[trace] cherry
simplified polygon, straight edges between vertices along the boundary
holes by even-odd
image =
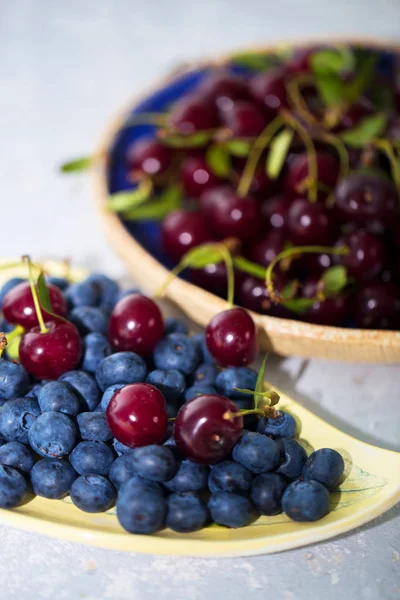
[[[210,220],[210,224],[215,232],[220,238],[235,237],[243,241],[254,237],[260,225],[260,215],[259,204],[254,198],[249,196],[244,198],[239,197],[233,189],[229,186],[221,186],[211,189],[202,196],[201,203],[206,216]]]
[[[335,227],[332,218],[331,212],[321,204],[315,203],[314,204],[303,198],[299,198],[293,201],[288,213],[288,230],[290,239],[296,244],[301,245],[309,245],[318,244],[329,245],[333,240],[335,236]]]
[[[251,102],[243,101],[232,102],[230,107],[225,109],[221,114],[222,123],[230,130],[233,137],[257,137],[265,128],[267,124],[267,120],[263,113],[258,106]]]
[[[183,210],[177,210],[170,213],[164,218],[161,228],[161,238],[164,249],[170,257],[176,260],[180,260],[185,253],[192,248],[204,243],[211,241],[211,235],[209,232],[209,227],[205,218],[201,213]]]
[[[306,152],[297,155],[292,158],[288,166],[287,174],[284,181],[284,188],[286,196],[294,198],[299,195],[303,195],[306,191],[304,184],[309,174],[309,158]],[[316,154],[318,177],[318,182],[323,184],[329,188],[333,188],[338,177],[339,171],[339,166],[337,160],[331,155],[318,150]],[[324,199],[329,193],[325,190],[318,190],[318,199]]]
[[[400,286],[391,283],[369,282],[364,285],[358,293],[356,297],[356,305],[355,316],[356,324],[362,328],[375,329],[400,330]]]
[[[218,126],[218,121],[215,110],[210,104],[193,97],[185,97],[176,102],[172,108],[168,118],[168,126],[173,129],[185,135],[190,135],[200,130],[213,129]]]
[[[136,447],[161,443],[166,436],[168,427],[168,418],[165,399],[161,391],[152,385],[143,383],[134,383],[123,387],[115,392],[110,401],[106,410],[106,417],[109,428],[116,439],[123,444],[130,447]]]
[[[2,308],[4,318],[10,323],[21,326],[27,329],[38,325],[38,319],[36,313],[31,290],[29,282],[22,282],[10,290],[3,299]],[[65,316],[67,309],[66,302],[62,293],[56,285],[47,284],[51,303],[54,313],[61,316]],[[42,310],[44,320],[50,320],[54,317],[44,310]]]
[[[387,128],[385,138],[386,136],[389,140],[396,141],[400,139],[400,116],[395,115],[391,120],[390,120]]]
[[[284,250],[286,239],[285,234],[279,230],[271,230],[260,240],[251,245],[247,253],[250,260],[266,267]]]
[[[166,172],[172,164],[173,156],[170,148],[169,148],[153,138],[146,138],[137,140],[128,151],[127,160],[127,167],[130,172],[138,172],[150,176],[150,177],[160,175]]]
[[[46,321],[45,326],[48,331],[42,332],[39,326],[33,328],[28,331],[22,336],[19,347],[19,355],[21,363],[31,375],[39,379],[49,380],[58,379],[63,373],[75,369],[79,363],[82,351],[80,338],[78,330],[72,323],[60,320],[58,321]]]
[[[343,324],[349,315],[351,310],[351,299],[347,294],[329,297],[322,301],[315,301],[303,316],[304,320],[314,324],[333,326],[339,326]],[[319,278],[314,276],[306,281],[303,286],[302,295],[305,298],[312,298],[316,297],[318,292]]]
[[[235,307],[224,311],[214,316],[208,325],[205,334],[207,346],[211,354],[218,363],[223,366],[243,366],[249,364],[254,361],[257,355],[257,341],[256,330],[254,322],[250,315],[242,308]]]
[[[294,315],[283,306],[272,302],[268,290],[265,285],[265,281],[249,275],[241,283],[238,296],[239,303],[246,308],[258,313],[271,315],[282,318],[290,318]],[[289,280],[278,272],[274,272],[274,276],[273,280],[274,288],[277,292],[281,292]]]
[[[291,75],[295,75],[306,73],[310,70],[310,59],[315,49],[313,47],[308,49],[299,49],[295,51],[293,56],[289,59],[285,66],[286,72]]]
[[[297,262],[297,266],[298,270],[303,272],[311,276],[319,277],[324,271],[332,266],[334,261],[333,259],[333,255],[324,253],[311,253],[309,254],[305,254],[300,257]]]
[[[266,193],[270,193],[271,189],[274,185],[274,182],[269,178],[267,174],[262,160],[261,160],[255,171],[250,184],[249,192],[251,195],[255,195],[261,199],[265,198]],[[242,159],[236,159],[235,161],[236,165],[236,169],[235,169],[238,179],[242,176],[244,167],[246,163],[246,161]]]
[[[267,222],[268,226],[276,230],[281,230],[285,228],[287,224],[287,217],[291,201],[290,199],[282,195],[278,195],[263,201],[261,208],[261,214]]]
[[[224,397],[216,395],[201,395],[183,405],[179,411],[174,424],[174,437],[179,451],[185,456],[198,463],[211,464],[218,462],[228,455],[239,438],[243,429],[243,419],[240,415],[239,410],[234,402]]]
[[[196,285],[213,293],[221,297],[226,298],[227,294],[228,281],[227,280],[227,273],[225,264],[222,262],[220,263],[210,263],[202,269],[190,269],[189,274],[190,281]],[[243,272],[235,270],[234,274],[235,276],[235,289],[237,289],[243,277]]]
[[[256,75],[250,82],[250,90],[255,100],[264,105],[273,113],[288,105],[286,87],[284,78],[285,74],[284,70],[278,66],[277,68],[262,72]]]
[[[154,301],[144,295],[138,294],[131,294],[121,299],[114,307],[110,316],[108,328],[108,338],[114,349],[118,351],[132,351],[142,356],[146,356],[150,354],[161,337],[164,330],[164,322],[160,309]]]
[[[351,129],[358,125],[361,120],[370,115],[373,111],[373,107],[371,103],[365,98],[360,98],[357,102],[353,104],[343,116],[338,125],[334,127],[333,131],[338,132],[346,130]]]
[[[181,167],[181,181],[186,195],[191,198],[199,198],[204,191],[209,188],[218,184],[220,180],[210,169],[203,157],[193,156],[188,156],[183,161]]]
[[[218,71],[208,76],[198,89],[199,95],[211,104],[213,104],[220,110],[225,110],[232,106],[233,101],[240,100],[247,100],[249,97],[249,92],[246,80],[243,78],[224,71]]]
[[[383,242],[376,236],[369,232],[361,230],[345,234],[337,244],[341,246],[346,245],[350,252],[337,258],[346,268],[350,276],[360,280],[365,280],[374,278],[382,270],[385,260],[385,248]]]

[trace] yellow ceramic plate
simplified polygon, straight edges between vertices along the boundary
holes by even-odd
[[[68,498],[62,501],[52,501],[38,497],[15,510],[0,510],[0,522],[20,528],[70,540],[125,551],[134,551],[155,554],[167,554],[197,556],[241,556],[276,552],[316,542],[339,535],[375,518],[400,501],[400,454],[365,444],[341,432],[281,393],[281,408],[291,413],[297,419],[300,438],[304,440],[308,451],[323,447],[331,447],[340,451],[345,458],[347,475],[339,490],[331,495],[332,511],[326,518],[314,523],[296,523],[281,515],[273,517],[261,517],[250,526],[235,530],[212,526],[195,533],[182,535],[166,529],[151,536],[131,535],[124,531],[117,521],[114,509],[102,514],[89,514],[79,511]],[[73,270],[73,278],[80,276],[83,271]],[[53,272],[54,264],[47,262],[46,267]],[[0,282],[9,276],[1,273]],[[59,265],[55,265],[57,273],[61,273]]]

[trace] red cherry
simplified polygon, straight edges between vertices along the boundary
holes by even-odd
[[[163,220],[161,228],[161,234],[162,244],[164,249],[170,257],[178,261],[190,249],[204,243],[211,241],[211,236],[207,222],[202,213],[183,210],[176,210],[171,213]]]
[[[161,337],[164,330],[164,323],[161,311],[155,302],[146,296],[139,294],[130,294],[119,301],[115,306],[110,316],[108,328],[108,337],[114,349],[118,351],[132,351],[137,353],[142,356],[146,356],[150,354]]]
[[[278,230],[272,230],[266,234],[263,238],[252,245],[247,253],[250,260],[266,267],[275,259],[277,255],[281,253],[284,249],[287,239],[284,233]]]
[[[334,240],[336,232],[331,212],[321,204],[311,202],[304,198],[300,198],[293,201],[288,214],[288,230],[290,239],[296,244],[301,245],[311,245],[315,244],[328,245]]]
[[[296,50],[294,54],[285,65],[285,69],[287,73],[291,75],[298,74],[307,73],[310,69],[310,59],[315,49],[309,48],[311,49],[302,49]]]
[[[282,318],[293,318],[294,314],[283,306],[272,302],[268,290],[265,285],[265,281],[248,275],[242,282],[239,291],[238,297],[239,303],[248,309],[258,313],[270,315]],[[278,272],[274,272],[274,279],[273,277],[274,288],[277,292],[281,292],[289,280]]]
[[[345,113],[340,122],[333,130],[335,132],[340,132],[346,130],[351,129],[357,126],[361,120],[370,115],[374,112],[373,106],[366,98],[362,98],[353,104],[349,110]]]
[[[115,438],[123,444],[130,447],[136,447],[161,443],[166,436],[168,427],[168,418],[165,399],[160,390],[150,384],[140,383],[135,383],[123,387],[113,395],[106,410],[106,417],[108,425]]]
[[[330,326],[338,326],[342,325],[350,314],[351,306],[351,298],[347,295],[340,295],[327,298],[323,301],[316,301],[306,312],[303,316],[303,319],[311,323]],[[319,277],[313,277],[306,281],[303,286],[302,295],[305,298],[312,298],[317,297],[319,281]]]
[[[345,235],[338,243],[339,246],[347,246],[349,250],[349,254],[337,257],[337,261],[345,266],[350,276],[354,277],[358,280],[365,280],[374,278],[382,269],[385,262],[385,247],[381,239],[369,232],[360,230]]]
[[[391,283],[369,282],[364,285],[358,293],[356,297],[356,304],[355,319],[358,326],[364,328],[373,329],[400,330],[400,286]]]
[[[302,153],[293,157],[289,164],[287,174],[284,181],[284,187],[286,196],[292,198],[304,194],[306,190],[301,187],[309,175],[309,159],[307,153]],[[329,154],[318,151],[316,154],[317,160],[318,182],[323,184],[330,189],[334,187],[339,173],[339,166],[337,160]],[[324,199],[329,193],[324,190],[318,190],[318,199]]]
[[[27,329],[38,325],[38,321],[31,290],[29,282],[22,282],[10,290],[5,296],[3,300],[2,309],[4,318],[10,323],[21,326]],[[54,313],[61,316],[65,316],[67,308],[65,299],[61,291],[55,285],[47,284],[51,303]],[[52,315],[42,309],[43,320],[49,320],[53,319]]]
[[[287,216],[291,204],[291,200],[281,195],[277,195],[264,201],[261,206],[261,214],[267,222],[267,225],[273,229],[280,230],[284,229],[287,224]]]
[[[204,191],[218,184],[220,180],[209,168],[203,157],[193,156],[189,156],[183,160],[181,167],[181,179],[186,195],[191,198],[199,198]]]
[[[32,328],[23,335],[19,347],[19,353],[20,361],[29,373],[38,379],[50,380],[59,378],[65,372],[75,369],[79,363],[81,356],[81,342],[77,328],[71,322],[61,321],[48,321],[44,324],[48,329],[47,333],[42,333],[39,326]]]
[[[185,97],[174,104],[168,119],[168,123],[169,127],[185,135],[189,135],[201,130],[208,129],[212,129],[218,126],[218,121],[214,107],[207,102],[203,102],[193,97]]]
[[[129,171],[138,171],[149,176],[155,176],[166,172],[171,165],[173,156],[171,149],[152,138],[145,138],[137,140],[128,151],[127,164]]]
[[[273,113],[284,107],[287,107],[287,94],[285,82],[285,74],[284,70],[280,68],[276,68],[268,71],[257,74],[250,82],[250,90],[255,100],[264,105]]]
[[[260,226],[260,215],[259,204],[254,198],[250,197],[240,198],[230,186],[226,185],[213,188],[204,193],[201,198],[201,206],[206,217],[215,232],[220,238],[235,237],[243,241],[254,237]]]
[[[224,71],[217,71],[209,76],[201,85],[198,90],[199,95],[211,104],[215,105],[220,110],[224,110],[232,106],[233,101],[240,100],[245,100],[249,98],[249,92],[246,80],[243,78]]]
[[[231,450],[240,436],[243,428],[243,418],[239,416],[232,416],[240,412],[235,403],[224,397],[216,395],[205,395],[197,397],[183,405],[176,418],[174,425],[174,437],[179,451],[193,461],[206,464],[214,464],[224,458]]]
[[[201,269],[190,269],[189,273],[190,281],[196,285],[213,293],[221,297],[227,298],[227,284],[228,286],[226,267],[224,263],[209,263],[207,266]],[[237,289],[243,277],[243,273],[240,271],[235,271],[235,289]]]
[[[208,325],[205,334],[207,346],[211,354],[218,363],[223,366],[243,366],[252,363],[255,359],[257,355],[257,343],[256,328],[253,320],[245,309],[235,307],[224,311],[214,316]]]
[[[241,101],[232,103],[230,107],[224,110],[221,114],[222,123],[229,129],[234,137],[256,137],[263,131],[267,124],[267,120],[265,116],[258,106],[251,102]]]

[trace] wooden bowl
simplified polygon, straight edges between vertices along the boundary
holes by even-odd
[[[155,256],[143,247],[144,236],[154,236],[154,230],[143,230],[140,226],[129,231],[117,215],[109,212],[105,206],[109,193],[128,186],[128,182],[121,181],[121,147],[128,144],[120,128],[133,110],[160,110],[160,104],[173,101],[196,84],[207,68],[223,65],[229,61],[231,54],[221,58],[197,63],[183,68],[157,83],[153,89],[134,101],[114,119],[102,139],[95,156],[94,177],[96,206],[108,238],[137,282],[145,292],[150,294],[156,291],[168,275],[169,268],[161,263],[165,258],[158,249]],[[260,348],[265,351],[272,351],[282,356],[294,355],[310,358],[317,358],[350,362],[395,363],[400,361],[400,331],[387,331],[354,329],[314,325],[303,322],[267,316],[250,311],[258,329]],[[175,279],[166,291],[166,297],[178,306],[183,312],[200,325],[205,326],[215,314],[227,308],[227,303],[222,299],[182,279]],[[351,44],[359,44],[400,52],[399,46],[382,41],[351,39],[344,42]],[[290,45],[298,47],[316,44],[322,40],[314,40]],[[141,125],[139,135],[147,134],[150,128]],[[259,52],[273,51],[275,47],[263,47]],[[339,40],[330,40],[333,44]]]

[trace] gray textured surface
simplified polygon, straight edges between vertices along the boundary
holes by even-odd
[[[400,0],[339,2],[329,3],[314,0],[269,2],[236,0],[193,2],[181,0],[113,1],[2,0],[0,4],[0,167],[3,244],[1,254],[16,255],[29,251],[34,255],[71,256],[75,261],[105,269],[117,276],[124,270],[107,245],[100,230],[93,225],[94,215],[87,186],[60,179],[54,167],[62,159],[92,150],[102,129],[115,110],[159,75],[183,60],[239,46],[294,36],[352,33],[399,38]],[[123,554],[80,546],[0,527],[0,597],[9,600],[31,598],[145,600],[156,597],[179,600],[215,599],[225,594],[232,599],[323,600],[349,599],[394,600],[400,597],[400,510],[398,506],[372,524],[336,540],[274,556],[223,560],[175,559]],[[371,367],[271,359],[268,378],[305,405],[348,432],[370,442],[400,450],[399,367]]]

